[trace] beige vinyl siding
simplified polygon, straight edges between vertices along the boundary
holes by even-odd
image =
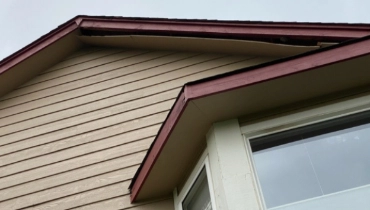
[[[63,59],[62,61],[64,61],[74,58],[85,55],[91,53],[102,50],[105,48],[95,47],[87,47],[89,48],[84,48],[80,50],[79,51],[72,54]]]
[[[0,99],[0,209],[143,209],[173,209],[172,198],[146,203],[131,204],[127,187],[175,100],[182,86],[187,82],[231,71],[273,59],[250,56],[237,56],[229,55],[120,49],[86,48],[70,56],[17,89]]]

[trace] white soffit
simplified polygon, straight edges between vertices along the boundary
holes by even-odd
[[[239,40],[223,39],[197,38],[183,37],[153,36],[132,35],[134,36],[78,36],[83,43],[90,45],[106,47],[122,47],[127,48],[150,49],[180,51],[209,52],[208,53],[238,54],[242,54],[272,57],[285,57],[299,54],[320,48],[319,46],[297,46],[277,44],[263,42]]]
[[[155,197],[168,196],[172,193],[173,189],[179,185],[184,179],[187,173],[192,167],[201,153],[204,149],[206,140],[205,136],[212,123],[230,119],[242,117],[242,121],[246,122],[250,120],[255,120],[256,115],[263,118],[265,112],[276,114],[285,109],[294,109],[338,99],[344,97],[348,97],[368,90],[368,84],[370,84],[370,76],[367,67],[370,56],[369,55],[326,66],[264,82],[253,85],[200,98],[190,101],[180,118],[161,153],[153,167],[151,172],[143,186],[137,199],[142,200]]]

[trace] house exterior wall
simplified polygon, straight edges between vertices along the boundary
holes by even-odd
[[[128,186],[165,118],[182,86],[187,82],[231,71],[271,60],[272,58],[177,52],[92,48],[87,48],[80,51],[42,73],[27,83],[0,99],[0,209],[139,209],[173,209],[172,197],[162,200],[130,204]]]

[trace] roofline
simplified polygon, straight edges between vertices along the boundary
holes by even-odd
[[[0,61],[0,75],[4,73],[8,70],[30,57],[62,38],[72,32],[78,28],[78,24],[76,22],[77,18],[74,18],[61,25],[57,28],[51,31],[33,42]]]
[[[325,23],[307,23],[285,22],[272,22],[250,21],[226,21],[204,20],[189,20],[169,19],[147,18],[131,18],[109,17],[91,17],[87,16],[82,19],[81,27],[87,29],[113,31],[119,30],[134,31],[152,31],[179,33],[181,32],[186,33],[224,35],[232,35],[255,36],[298,37],[312,38],[316,37],[325,38],[347,39],[359,38],[370,34],[370,24],[347,24]]]
[[[89,16],[77,16],[70,20],[18,51],[0,61],[0,75],[13,67],[77,29],[91,30],[95,31],[104,32],[120,31],[130,33],[151,33],[156,32],[166,36],[179,35],[195,36],[200,35],[211,35],[215,38],[220,37],[227,37],[236,38],[241,36],[251,38],[268,37],[266,38],[281,37],[318,38],[322,38],[333,39],[341,41],[365,36],[370,34],[370,24],[344,24],[322,23],[300,23],[278,22],[244,21],[226,21],[204,20],[165,19],[159,18],[135,18],[113,17]]]
[[[358,57],[370,54],[370,36],[362,38],[345,43],[309,52],[304,54],[259,65],[250,67],[208,79],[201,80],[189,83],[184,85],[176,101],[149,150],[140,167],[134,177],[130,185],[131,193],[131,202],[135,201],[149,174],[160,154],[176,125],[187,106],[188,103],[192,100],[227,91],[252,85],[262,82],[290,75],[333,64]]]

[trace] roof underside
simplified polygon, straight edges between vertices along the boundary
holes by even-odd
[[[213,122],[244,116],[244,119],[252,119],[256,116],[260,117],[268,113],[274,113],[289,109],[310,105],[323,101],[332,100],[369,90],[370,76],[367,69],[370,59],[370,36],[332,47],[321,49],[278,61],[273,62],[194,82],[185,85],[169,115],[162,127],[131,185],[133,201],[146,199],[171,194],[173,189],[179,185],[187,172],[205,146],[205,135]]]
[[[77,16],[20,50],[0,61],[0,96],[1,96],[25,82],[43,70],[47,69],[70,53],[77,50],[87,44],[92,44],[91,42],[82,39],[78,39],[78,36],[125,36],[130,35],[173,37],[184,37],[232,40],[240,40],[259,41],[278,44],[306,46],[317,46],[319,42],[341,42],[360,37],[370,34],[370,25],[366,24],[340,24],[306,23],[270,22],[236,21],[194,20],[164,19],[154,18],[127,18],[119,17]],[[11,77],[12,83],[7,82]]]
[[[132,35],[130,36],[106,36],[102,37],[98,36],[80,36],[79,39],[84,43],[90,45],[104,47],[111,47],[134,48],[149,50],[179,51],[190,52],[217,53],[224,54],[232,54],[271,57],[286,57],[299,54],[320,48],[319,46],[299,46],[276,44],[262,42],[239,40],[216,39],[185,37],[177,37]]]
[[[370,34],[370,24],[362,24],[305,23],[240,21],[193,20],[144,18],[105,17],[97,16],[77,16],[20,50],[0,61],[0,74],[51,45],[63,38],[67,35],[77,30],[79,34],[86,36],[103,36],[126,35],[144,35],[174,37],[194,37],[241,40],[262,41],[272,43],[308,46],[316,46],[318,42],[341,42],[356,38],[359,38]]]

